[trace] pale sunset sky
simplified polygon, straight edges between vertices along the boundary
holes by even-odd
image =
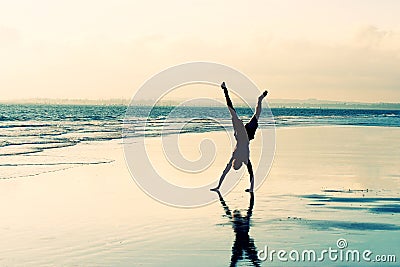
[[[59,1],[48,0],[26,1],[0,0],[0,100],[10,100],[32,98],[102,99],[117,98],[129,99],[145,80],[163,69],[181,63],[195,61],[209,61],[228,65],[246,74],[260,89],[269,88],[271,98],[304,99],[314,98],[328,100],[372,102],[400,102],[400,0],[364,0],[266,1],[196,1],[128,1],[77,0]]]

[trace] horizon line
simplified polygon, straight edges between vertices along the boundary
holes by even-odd
[[[114,98],[100,99],[78,98],[22,98],[20,99],[0,99],[0,104],[56,104],[60,102],[67,103],[81,103],[116,104],[129,104],[131,101],[131,99],[125,98]],[[267,101],[268,103],[279,104],[321,104],[349,104],[376,105],[383,104],[396,105],[400,105],[400,102],[386,102],[382,101],[378,102],[351,101],[341,100],[331,100],[312,98],[302,99],[280,98],[268,98]],[[144,99],[136,102],[139,104],[140,103],[144,104],[154,102],[154,99]],[[168,100],[160,101],[160,103],[177,104],[181,103],[178,101]],[[199,102],[205,102],[207,101],[201,100]]]

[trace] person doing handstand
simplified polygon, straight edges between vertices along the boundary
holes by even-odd
[[[249,145],[251,140],[254,139],[255,133],[258,126],[258,120],[261,113],[262,105],[262,101],[267,95],[269,91],[264,91],[258,98],[258,100],[255,112],[249,122],[244,125],[242,121],[239,118],[234,108],[231,100],[229,96],[228,90],[224,81],[221,85],[222,90],[223,89],[226,101],[231,117],[234,130],[234,134],[236,141],[236,145],[231,158],[228,163],[221,176],[217,187],[210,189],[212,191],[218,191],[225,177],[231,168],[238,170],[242,167],[243,163],[247,166],[247,169],[250,176],[250,188],[245,191],[248,192],[253,192],[254,186],[254,176],[252,166],[250,159],[250,154]]]

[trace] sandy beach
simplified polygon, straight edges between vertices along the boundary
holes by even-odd
[[[223,205],[215,193],[215,203],[202,207],[189,209],[177,208],[159,203],[142,192],[131,177],[125,163],[121,139],[109,141],[82,143],[73,147],[68,147],[44,151],[50,156],[83,157],[110,163],[82,165],[28,177],[0,180],[0,266],[230,266],[235,236],[231,222],[225,213]],[[393,254],[400,258],[398,242],[400,235],[400,174],[399,167],[400,157],[399,128],[381,127],[294,127],[290,128],[278,128],[276,132],[276,154],[271,170],[265,182],[256,192],[249,233],[257,251],[267,246],[272,249],[312,249],[319,250],[336,246],[337,239],[342,238],[347,240],[348,248],[363,250],[368,248],[375,254]],[[148,152],[158,171],[175,183],[197,185],[206,184],[217,180],[229,157],[231,150],[228,136],[223,132],[206,133],[181,135],[180,142],[182,153],[190,159],[199,157],[198,149],[193,146],[206,137],[214,140],[218,152],[211,166],[201,174],[194,174],[194,179],[188,182],[182,179],[182,174],[168,163],[160,152],[160,138],[148,139]],[[245,174],[237,187],[224,197],[225,205],[232,211],[237,209],[246,214],[251,196],[243,191],[248,185],[248,178]],[[245,256],[241,261],[244,266],[284,266],[292,264],[298,266],[319,265],[319,263],[303,263],[271,261],[252,263]],[[257,136],[252,146],[252,161],[256,163],[260,152]],[[325,261],[329,265],[363,265],[363,262],[347,264]]]

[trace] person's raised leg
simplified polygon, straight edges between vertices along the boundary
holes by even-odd
[[[218,183],[217,187],[210,189],[212,191],[218,191],[220,187],[222,184],[222,183],[230,169],[232,167],[233,157],[232,157],[226,166],[226,167],[223,172]]]
[[[256,106],[256,110],[254,115],[257,119],[258,120],[262,110],[262,100],[267,96],[268,92],[269,91],[265,90],[262,95],[259,96],[258,101]]]
[[[221,87],[224,91],[225,97],[229,112],[230,112],[232,121],[233,127],[235,131],[236,132],[240,131],[244,126],[242,121],[239,118],[234,108],[231,100],[229,94],[228,90],[225,84],[225,82],[224,81],[221,85]]]
[[[221,85],[222,90],[223,89],[227,105],[227,106],[235,111],[235,109],[234,108],[228,92],[228,90],[225,84],[225,83],[224,81]]]

